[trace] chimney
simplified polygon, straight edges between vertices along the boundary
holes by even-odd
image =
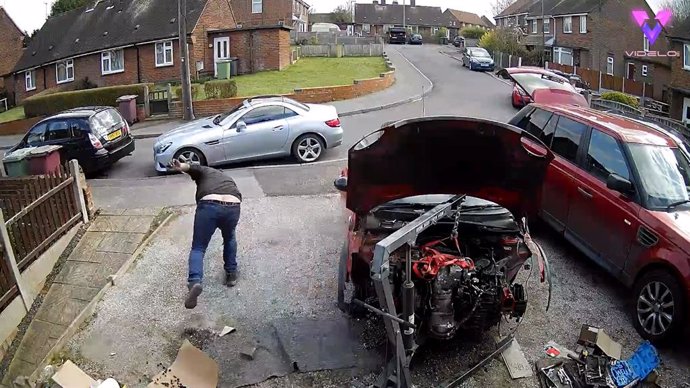
[[[386,4],[386,0],[381,0],[380,3],[381,1],[381,5],[385,6]]]
[[[412,6],[412,7],[416,6],[416,0],[410,0],[410,6]]]

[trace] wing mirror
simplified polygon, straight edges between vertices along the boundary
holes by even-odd
[[[346,192],[347,188],[348,178],[346,177],[341,176],[334,181],[334,185],[336,189],[342,192]]]
[[[607,179],[607,188],[619,192],[623,194],[630,194],[634,192],[634,187],[630,181],[612,172]]]
[[[237,132],[241,132],[245,130],[246,130],[247,126],[245,122],[243,121],[238,121],[236,125],[236,128]]]

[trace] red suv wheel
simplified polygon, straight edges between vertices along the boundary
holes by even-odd
[[[633,305],[634,325],[639,334],[644,338],[657,343],[666,341],[675,336],[684,326],[687,319],[687,302],[679,282],[672,274],[665,270],[653,270],[643,275],[635,284],[634,289],[635,299]]]

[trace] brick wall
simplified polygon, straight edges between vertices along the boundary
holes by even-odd
[[[672,68],[670,85],[671,83],[671,87],[690,91],[690,71],[684,69],[684,60],[683,56],[684,50],[684,43],[690,43],[690,42],[672,41],[671,49],[680,53],[681,53],[681,57],[673,58],[671,62]],[[690,93],[685,93],[674,89],[671,93],[671,99],[670,103],[671,107],[670,111],[671,117],[679,120],[683,120],[683,108],[684,98],[690,97]]]
[[[23,54],[23,43],[24,35],[16,26],[2,7],[0,7],[0,76],[10,73],[17,62]],[[0,77],[0,88],[3,88],[4,84],[4,79]]]
[[[290,65],[290,41],[289,30],[282,28],[274,28],[270,29],[264,28],[262,29],[233,31],[229,33],[231,56],[239,57],[239,74],[245,74],[268,70],[281,70]]]
[[[196,61],[204,61],[204,72],[213,72],[214,68],[213,57],[214,52],[213,43],[213,38],[209,37],[209,31],[235,28],[236,24],[233,13],[228,0],[209,0],[201,15],[197,24],[191,32],[193,45],[190,49],[190,70],[193,77],[196,73]]]
[[[383,74],[376,78],[355,81],[352,85],[296,89],[294,93],[284,95],[304,103],[326,103],[335,101],[351,99],[383,90],[391,86],[395,81],[395,75],[394,70]],[[235,97],[237,98],[198,101],[194,102],[194,112],[196,116],[200,117],[213,115],[228,111],[248,97]],[[170,108],[170,117],[182,117],[182,103],[178,101],[174,101]]]
[[[278,25],[279,22],[283,22],[287,26],[292,26],[293,0],[263,0],[262,13],[252,13],[252,0],[231,0],[231,4],[235,15],[237,24],[241,24],[244,28],[248,27],[259,26]]]

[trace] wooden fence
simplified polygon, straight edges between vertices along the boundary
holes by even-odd
[[[88,221],[88,215],[84,199],[76,161],[71,161],[69,171],[62,168],[55,174],[16,178],[0,178],[0,241],[2,260],[0,267],[0,311],[13,299],[17,292],[23,293],[21,282],[18,283],[19,275],[57,240],[81,220]]]
[[[654,85],[633,80],[622,77],[605,74],[595,70],[554,63],[548,63],[548,69],[559,70],[571,74],[578,74],[583,80],[589,84],[592,90],[599,90],[603,89],[622,92],[640,97],[644,94],[648,98],[653,98],[654,94]]]

